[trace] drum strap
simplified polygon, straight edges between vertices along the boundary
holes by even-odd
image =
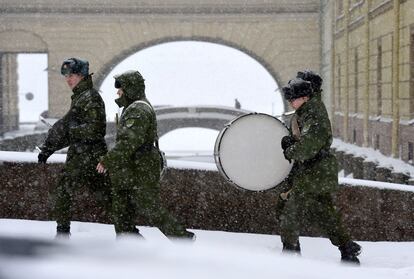
[[[300,138],[300,130],[296,115],[293,115],[292,119],[291,120],[291,130],[293,137],[297,140],[301,139]]]
[[[161,169],[160,178],[161,178],[165,175],[167,168],[167,161],[166,156],[164,152],[160,150],[159,146],[159,142],[158,133],[156,133],[155,136],[154,144],[158,151],[161,159]],[[144,101],[140,100],[138,100],[133,103],[142,103],[148,106],[151,110],[154,115],[155,118],[156,116],[156,114],[153,107],[148,103]]]
[[[133,103],[141,103],[147,105],[151,110],[154,114],[155,116],[155,112],[152,106],[146,102],[141,100],[138,100]],[[159,149],[158,134],[155,135],[155,139],[154,143],[157,149]]]

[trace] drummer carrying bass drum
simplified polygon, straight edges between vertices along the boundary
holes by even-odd
[[[307,224],[316,225],[328,236],[333,245],[338,246],[341,253],[341,260],[345,262],[359,264],[358,256],[361,251],[361,246],[352,241],[342,225],[341,216],[334,206],[333,195],[338,190],[338,175],[337,160],[330,150],[332,138],[331,124],[328,117],[327,111],[320,97],[322,80],[320,76],[310,71],[298,72],[298,77],[289,82],[282,90],[285,98],[296,111],[291,121],[290,135],[282,138],[281,143],[285,158],[290,161],[295,161],[287,182],[287,191],[280,195],[280,203],[284,205],[280,216],[281,236],[284,252],[300,253],[299,235],[302,227]]]

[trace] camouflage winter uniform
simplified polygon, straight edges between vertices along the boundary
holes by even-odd
[[[57,121],[49,131],[45,142],[41,147],[41,154],[47,157],[56,151],[65,147],[69,146],[66,162],[63,171],[53,195],[54,199],[54,206],[53,215],[56,219],[58,224],[57,232],[70,232],[71,208],[71,197],[78,188],[82,185],[87,186],[95,195],[100,205],[110,208],[110,194],[109,179],[103,175],[98,173],[95,169],[100,157],[104,155],[107,151],[106,143],[104,139],[106,128],[106,120],[104,103],[100,95],[93,87],[91,76],[89,74],[77,84],[73,89],[72,99],[70,108],[63,118]]]
[[[155,112],[145,96],[145,87],[143,77],[136,71],[130,71],[115,77],[117,88],[122,88],[124,93],[116,102],[120,107],[124,107],[118,126],[115,146],[101,161],[109,173],[112,185],[113,203],[113,216],[116,233],[138,233],[135,222],[138,215],[146,217],[150,223],[158,225],[160,230],[167,235],[176,236],[187,236],[188,232],[160,205],[160,190],[159,186],[161,165],[161,159],[158,148],[154,144],[157,139],[157,125]]]
[[[320,93],[316,96],[312,97],[297,110],[292,123],[292,127],[296,118],[299,130],[299,136],[294,136],[294,128],[291,129],[291,136],[296,138],[295,142],[285,150],[285,154],[286,158],[295,162],[290,177],[291,191],[287,200],[283,202],[283,212],[280,218],[281,232],[282,242],[286,245],[291,247],[298,244],[299,236],[301,227],[307,224],[311,225],[315,224],[327,234],[333,244],[337,246],[343,245],[351,239],[343,229],[339,214],[336,210],[332,199],[332,195],[338,188],[338,171],[336,157],[330,152],[330,146],[332,142],[332,137],[331,126],[326,109],[320,98]]]

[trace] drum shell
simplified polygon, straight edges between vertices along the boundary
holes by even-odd
[[[289,134],[288,130],[284,124],[278,119],[270,115],[262,113],[250,113],[237,117],[225,126],[216,139],[214,151],[214,158],[219,171],[229,182],[238,187],[246,190],[257,191],[263,191],[274,188],[278,185],[286,178],[290,171],[292,164],[285,160],[280,144],[281,137]],[[256,163],[247,162],[254,156],[249,156],[250,150],[240,148],[240,152],[233,153],[226,152],[236,157],[235,164],[232,160],[222,149],[228,147],[228,143],[231,138],[236,136],[229,133],[233,126],[239,126],[237,129],[248,123],[257,124],[246,128],[254,134],[255,130],[264,131],[263,137],[272,137],[266,140],[261,140],[260,137],[254,135],[246,136],[246,141],[253,141],[246,144],[253,150],[259,148],[260,157],[251,159]],[[242,166],[240,172],[231,170],[233,164],[240,168],[240,163],[238,157],[246,160],[246,167]],[[251,168],[254,173],[260,173],[256,176],[250,177],[248,173]],[[261,146],[263,142],[270,143],[271,147]],[[268,166],[272,167],[268,170],[262,171],[261,163],[264,169]],[[246,142],[241,142],[238,136],[239,145],[244,146]],[[270,126],[271,129],[264,129],[261,125]],[[246,177],[253,179],[255,181],[245,181]],[[240,153],[247,152],[245,158]],[[246,124],[238,124],[242,121],[246,122]],[[253,142],[259,140],[257,145]],[[232,133],[236,133],[239,131],[234,131]]]

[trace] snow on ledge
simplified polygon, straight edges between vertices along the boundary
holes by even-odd
[[[0,162],[15,162],[20,163],[24,162],[29,163],[37,163],[38,161],[38,153],[26,152],[3,151],[2,151],[0,151]],[[66,159],[66,154],[53,154],[48,160],[49,163],[64,163]]]
[[[391,168],[395,172],[405,173],[411,175],[409,176],[414,177],[414,166],[404,162],[404,161],[386,156],[381,153],[377,150],[371,149],[373,148],[362,147],[352,144],[343,142],[342,140],[335,138],[333,141],[332,147],[339,151],[343,151],[349,154],[355,155],[356,156],[365,158],[365,161],[373,162],[377,163],[381,167]]]
[[[196,162],[192,161],[172,160],[167,160],[167,164],[169,168],[180,169],[193,169],[209,171],[218,171],[218,170],[215,164],[211,163]]]
[[[31,163],[38,163],[38,153],[24,152],[0,151],[0,162],[11,162],[24,163],[22,162]],[[215,164],[210,163],[194,162],[190,161],[172,160],[168,160],[167,163],[168,167],[172,168],[181,169],[194,169],[212,171],[217,171],[217,168]],[[64,163],[66,159],[66,154],[54,154],[46,161],[49,163]]]
[[[374,181],[357,179],[341,177],[339,179],[339,184],[342,186],[358,186],[374,188],[383,189],[396,190],[403,191],[414,192],[414,186],[413,186],[402,184],[388,183],[386,182]]]
[[[346,186],[359,186],[383,189],[398,190],[405,191],[414,192],[414,186],[374,181],[355,179],[340,177],[339,180],[339,184]],[[0,162],[16,162],[37,163],[37,159],[38,153],[22,152],[0,151]],[[217,171],[216,165],[212,163],[206,163],[189,161],[175,160],[168,160],[168,167],[176,169],[192,169],[208,171]],[[66,154],[54,154],[48,159],[48,163],[64,163],[66,159]]]

